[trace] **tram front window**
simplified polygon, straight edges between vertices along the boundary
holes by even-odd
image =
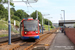
[[[24,31],[37,31],[38,29],[38,21],[36,20],[30,20],[28,21],[24,21]]]

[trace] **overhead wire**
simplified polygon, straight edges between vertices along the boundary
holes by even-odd
[[[27,0],[26,5],[27,6],[27,9],[29,13],[29,8],[28,7],[31,7],[33,10],[37,10],[35,9],[30,5],[30,3],[28,2],[28,0]],[[29,4],[27,5],[27,4]],[[28,6],[29,5],[29,6]]]
[[[29,2],[28,3],[33,10],[37,10],[35,9],[31,6]]]
[[[28,0],[27,1],[26,3],[25,1],[27,8],[27,12],[29,12],[29,9],[27,4],[28,2]]]

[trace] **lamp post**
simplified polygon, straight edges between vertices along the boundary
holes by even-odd
[[[60,14],[61,20],[63,19],[62,16],[62,14]]]
[[[65,28],[65,10],[60,10],[63,11],[64,21],[64,30],[63,28],[64,35],[66,35],[65,30],[64,32]]]
[[[60,10],[63,11],[64,21],[64,29],[65,27],[65,10]]]

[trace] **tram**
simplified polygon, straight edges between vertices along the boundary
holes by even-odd
[[[31,39],[31,38],[35,39],[39,39],[39,32],[40,34],[39,25],[39,20],[35,19],[35,20],[31,17],[27,18],[22,19],[21,23],[20,24],[20,31],[21,39],[25,40],[26,39]]]

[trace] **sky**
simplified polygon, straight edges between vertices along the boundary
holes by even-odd
[[[45,15],[44,18],[46,18],[52,21],[53,23],[58,23],[59,22],[59,20],[63,20],[64,19],[64,16],[63,16],[63,11],[60,10],[65,10],[65,20],[75,20],[75,0],[39,0],[36,3],[30,3],[31,6],[32,6],[32,8],[30,7],[27,8],[27,5],[29,6],[28,4],[26,5],[26,3],[25,2],[14,2],[15,8],[17,11],[18,9],[23,9],[24,11],[27,12],[28,14],[30,14],[36,10],[40,11],[44,15]],[[47,14],[50,14],[50,15],[47,15]],[[63,18],[61,19],[61,17]],[[16,1],[16,0],[13,0]],[[7,5],[4,5],[7,6]],[[60,15],[60,14],[62,14]],[[18,1],[18,0],[17,1]],[[19,0],[20,1],[20,0]],[[61,16],[62,15],[62,16]],[[51,18],[52,17],[52,18]]]

